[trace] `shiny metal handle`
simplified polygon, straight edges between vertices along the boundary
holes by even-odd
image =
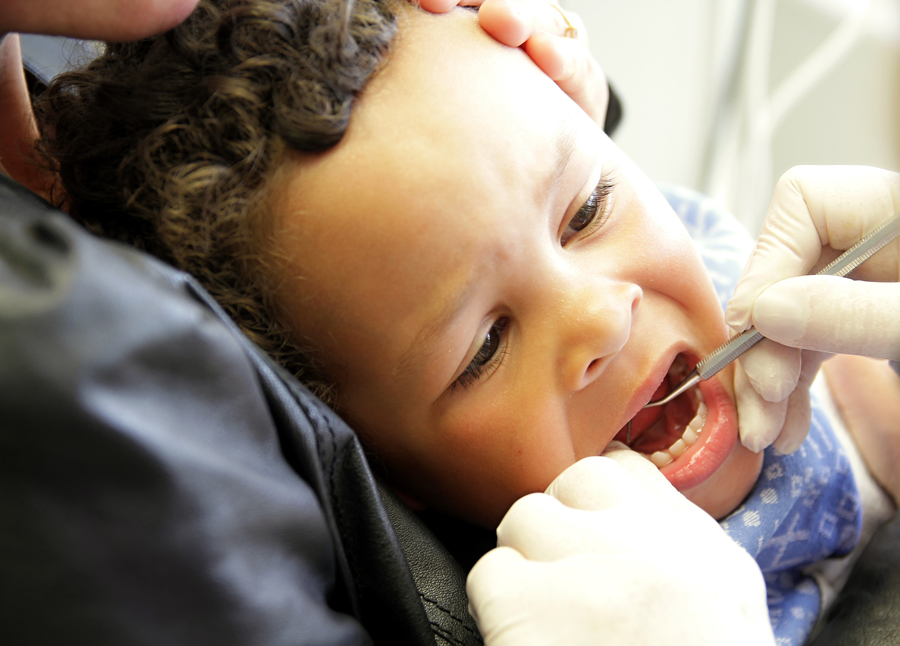
[[[696,369],[701,378],[705,381],[740,356],[765,337],[752,327],[722,345],[698,363]]]
[[[860,241],[842,254],[830,264],[817,273],[817,275],[832,275],[840,277],[844,277],[893,240],[900,234],[900,213],[897,213],[890,219],[882,223]]]
[[[856,244],[848,249],[832,262],[816,274],[844,277],[893,240],[900,234],[900,212],[874,229]],[[698,363],[696,369],[702,379],[708,379],[752,347],[764,337],[752,327],[728,341]]]
[[[725,343],[701,360],[686,378],[664,398],[647,404],[643,408],[649,408],[667,403],[700,381],[710,378],[760,341],[764,336],[752,327]],[[900,232],[900,213],[897,214],[877,227],[859,242],[847,250],[831,263],[816,274],[844,277],[898,236]]]

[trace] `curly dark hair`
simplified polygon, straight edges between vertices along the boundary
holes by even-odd
[[[397,28],[398,0],[203,0],[186,22],[164,34],[136,42],[106,44],[104,53],[84,68],[58,77],[36,106],[42,137],[39,147],[59,177],[58,203],[91,230],[151,253],[196,276],[251,339],[327,401],[333,389],[311,344],[294,339],[278,318],[266,277],[269,263],[263,248],[265,187],[287,150],[318,153],[337,144],[346,131],[355,102],[386,56]]]

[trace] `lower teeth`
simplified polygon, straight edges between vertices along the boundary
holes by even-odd
[[[662,468],[684,453],[687,449],[695,443],[701,433],[706,420],[707,408],[705,404],[697,391],[699,401],[696,414],[684,431],[681,438],[675,441],[668,449],[654,452],[653,455],[641,454],[655,464],[658,468]]]

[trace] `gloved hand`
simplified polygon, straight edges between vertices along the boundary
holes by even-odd
[[[900,358],[900,287],[897,283],[900,242],[894,241],[852,273],[855,279],[806,275],[821,267],[900,210],[900,174],[870,167],[836,166],[822,167],[805,166],[792,169],[779,180],[760,233],[759,241],[728,306],[725,319],[736,332],[753,325],[770,341],[763,341],[741,358],[735,379],[742,444],[755,451],[773,443],[783,454],[796,450],[804,440],[809,427],[809,401],[808,388],[826,352],[858,354],[894,359]]]
[[[497,530],[499,547],[486,554],[471,571],[467,584],[471,611],[488,646],[602,643],[606,646],[644,644],[740,645],[755,646],[775,644],[767,610],[765,585],[760,570],[749,554],[728,538],[716,522],[677,492],[651,463],[616,442],[603,456],[587,458],[570,467],[552,483],[545,494],[533,494],[515,502]]]
[[[567,11],[563,13],[554,5],[543,0],[419,0],[420,7],[438,13],[446,12],[456,6],[479,6],[479,23],[485,31],[501,43],[514,47],[522,46],[535,63],[553,80],[600,126],[604,125],[609,99],[608,85],[602,69],[589,52],[587,34],[579,15]],[[578,37],[572,38],[563,36],[571,24]]]

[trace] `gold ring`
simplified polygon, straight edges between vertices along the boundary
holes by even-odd
[[[573,38],[577,38],[578,34],[577,30],[571,23],[563,10],[555,4],[549,3],[551,7],[555,8],[561,15],[568,26],[565,31],[563,35],[564,37]]]

